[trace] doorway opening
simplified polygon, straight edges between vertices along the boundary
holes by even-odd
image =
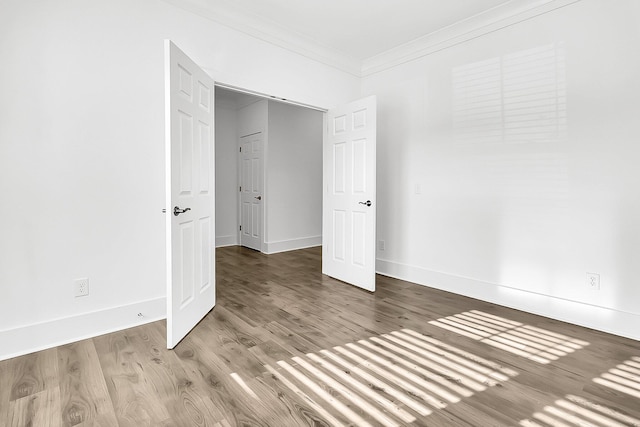
[[[217,86],[215,93],[216,120],[215,125],[216,177],[216,247],[240,245],[268,254],[322,245],[322,237],[323,111],[309,106],[295,105],[273,97],[265,97]]]
[[[376,144],[376,97],[370,96],[324,111],[277,99],[218,87],[216,91],[216,246],[244,246],[268,254],[312,247],[323,246],[322,273],[369,291],[375,292]]]

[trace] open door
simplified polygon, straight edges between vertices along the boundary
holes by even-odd
[[[370,291],[375,291],[376,176],[376,97],[371,96],[328,111],[325,115],[323,158],[323,179],[324,183],[323,212],[323,242],[322,273]]]
[[[215,305],[215,282],[214,159],[214,81],[170,41],[165,40],[165,96],[167,205],[166,214],[167,244],[167,348],[174,348],[186,335]]]

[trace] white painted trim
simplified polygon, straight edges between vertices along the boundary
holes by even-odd
[[[0,340],[2,344],[0,352],[0,360],[7,359],[101,335],[160,320],[166,319],[166,298],[162,297],[130,304],[76,315],[44,322],[14,328],[0,331]],[[137,315],[142,312],[142,316]]]
[[[235,246],[239,245],[238,236],[236,235],[230,235],[226,236],[222,236],[216,237],[216,241],[215,245],[216,247]]]
[[[376,267],[379,274],[442,290],[523,311],[636,340],[640,340],[640,313],[632,313],[532,292],[502,285],[430,270],[419,267],[377,258]]]
[[[301,249],[312,247],[321,246],[322,244],[322,236],[315,236],[311,237],[301,238],[296,239],[286,240],[274,242],[265,242],[265,249],[263,252],[266,254],[270,254]]]
[[[291,105],[323,112],[328,110],[325,108],[304,103],[289,99],[278,97],[249,89],[247,89],[232,85],[221,82],[216,82],[215,86],[223,89],[241,93],[259,98],[266,99],[270,101],[278,102]],[[233,107],[231,108],[236,110],[240,108]]]
[[[365,77],[420,58],[515,24],[572,4],[582,0],[532,0],[523,2],[510,1],[464,20],[427,35],[421,37],[375,56],[363,60],[361,76]]]

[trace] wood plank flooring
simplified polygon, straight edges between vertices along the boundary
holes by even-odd
[[[556,427],[579,426],[640,426],[640,343],[394,279],[379,276],[375,295],[321,275],[320,247],[267,256],[241,247],[217,249],[217,306],[172,352],[165,349],[165,322],[157,322],[0,362],[0,426],[216,426],[509,426]]]

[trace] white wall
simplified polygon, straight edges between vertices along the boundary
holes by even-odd
[[[266,220],[266,252],[270,253],[321,245],[322,221],[322,134],[323,112],[277,102],[269,101],[268,110],[268,144],[266,174]]]
[[[216,100],[215,134],[216,200],[216,246],[238,245],[238,159],[237,112],[235,107],[224,105]]]
[[[165,298],[164,209],[164,150],[163,39],[170,38],[219,81],[319,106],[330,106],[356,97],[360,81],[349,75],[156,0],[34,1],[5,0],[0,5],[0,122],[0,193],[3,197],[0,226],[0,359],[37,349],[164,317]],[[88,276],[91,295],[81,298],[72,297],[72,280]]]
[[[640,339],[640,220],[640,168],[636,167],[640,154],[640,88],[638,47],[640,43],[640,2],[629,0],[615,1],[585,0],[376,74],[363,79],[363,95],[378,95],[378,239],[386,241],[386,250],[377,252],[379,272],[486,300]],[[497,58],[508,61],[512,54],[543,46],[553,46],[564,69],[557,67],[559,88],[566,81],[566,131],[553,140],[525,142],[509,137],[503,142],[485,138],[484,128],[476,128],[465,141],[458,130],[462,125],[453,119],[464,103],[464,92],[451,74],[477,62]],[[519,78],[530,86],[540,71],[537,64],[528,64]],[[601,274],[601,291],[594,291],[586,287],[585,272]],[[560,112],[565,102],[561,87],[556,102]],[[541,116],[531,116],[539,130]],[[488,76],[475,75],[480,81]]]
[[[265,98],[259,101],[248,105],[237,110],[238,118],[238,137],[241,137],[253,134],[259,132],[263,132],[265,135],[265,140],[268,129],[268,107],[269,103]]]

